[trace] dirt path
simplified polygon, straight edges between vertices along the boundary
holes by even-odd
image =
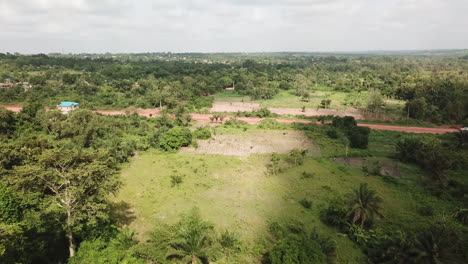
[[[447,133],[456,132],[459,130],[455,128],[434,128],[420,127],[398,126],[388,125],[366,124],[357,124],[360,126],[368,127],[372,129],[379,130],[399,131],[403,132],[418,133],[425,133],[440,134]],[[99,113],[105,115],[123,115],[130,114],[136,112],[141,116],[150,117],[157,117],[159,114],[159,109],[153,109],[133,108],[131,107],[124,110],[97,110],[93,112]],[[300,123],[307,124],[314,123],[320,125],[320,122],[307,121],[301,120],[296,120],[282,119],[278,118],[277,121],[281,123],[289,124],[294,123]],[[211,114],[201,114],[193,113],[191,115],[193,120],[200,121],[210,121]],[[236,120],[244,121],[250,124],[256,124],[263,120],[263,118],[243,117],[237,117]],[[19,104],[13,105],[0,105],[0,107],[4,107],[8,110],[18,113],[22,108],[23,106]],[[228,120],[229,118],[225,119]]]

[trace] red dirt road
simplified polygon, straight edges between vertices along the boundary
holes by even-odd
[[[413,133],[425,133],[440,134],[447,133],[456,132],[459,130],[455,128],[436,128],[418,127],[398,126],[388,125],[366,124],[358,124],[358,126],[362,126],[377,130],[382,130],[397,131]],[[128,108],[124,110],[97,110],[93,112],[105,115],[124,115],[136,112],[141,116],[150,117],[155,117],[159,116],[159,109]],[[307,124],[314,123],[320,125],[320,122],[316,122],[300,120],[276,119],[278,122],[287,124],[296,123],[300,123]],[[193,120],[202,121],[210,121],[211,114],[201,114],[193,113],[191,115]],[[264,118],[238,117],[237,116],[236,120],[244,121],[250,124],[256,124],[260,122]],[[5,108],[16,113],[22,109],[22,105],[16,104],[18,105],[0,105],[0,106]],[[228,117],[226,120],[230,119]]]

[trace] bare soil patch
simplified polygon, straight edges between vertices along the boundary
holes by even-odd
[[[209,112],[229,112],[248,111],[253,111],[259,109],[260,109],[260,105],[256,103],[236,102],[218,101],[214,102],[212,107]]]
[[[284,131],[271,130],[267,131],[256,131],[243,135],[217,135],[208,140],[198,140],[198,148],[187,147],[182,150],[184,152],[198,154],[213,154],[239,156],[248,156],[252,154],[286,153],[296,148],[308,150],[308,155],[320,156],[320,152],[319,147],[310,140],[304,132],[300,131]]]
[[[4,105],[0,105],[0,107],[2,107],[6,109],[7,110],[17,113],[19,113],[23,107],[23,105],[19,104],[6,104]]]
[[[358,109],[352,108],[351,108],[344,110],[321,109],[315,110],[317,109],[306,109],[303,113],[301,108],[269,108],[270,111],[277,114],[282,115],[294,115],[317,116],[325,116],[329,115],[345,117],[343,116],[352,116],[356,119],[363,119],[362,115],[360,114]]]

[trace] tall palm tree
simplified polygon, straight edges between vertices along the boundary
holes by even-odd
[[[350,196],[350,208],[346,216],[353,216],[352,220],[353,224],[360,222],[360,226],[363,227],[366,221],[375,217],[384,217],[380,212],[381,208],[380,206],[382,199],[376,195],[378,194],[373,190],[368,188],[368,184],[361,184],[359,189],[355,190]]]

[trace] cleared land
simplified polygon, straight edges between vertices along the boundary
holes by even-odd
[[[399,126],[387,125],[365,124],[358,124],[359,126],[363,126],[378,130],[385,130],[406,132],[415,133],[427,133],[440,134],[447,133],[458,132],[459,130],[455,128],[448,128],[444,127],[434,128],[421,127]],[[142,116],[149,117],[157,117],[159,114],[159,109],[128,108],[124,110],[97,110],[94,112],[106,115],[124,115],[129,114],[135,112]],[[290,124],[295,122],[307,124],[310,123],[314,123],[319,124],[318,122],[314,122],[301,120],[279,119],[276,119],[278,122]],[[210,114],[191,114],[193,120],[208,121],[210,120]],[[264,118],[258,118],[240,117],[236,120],[244,121],[250,124],[256,124]],[[0,107],[5,107],[6,109],[17,113],[22,109],[23,105],[0,105]]]
[[[261,257],[255,252],[260,252],[264,244],[263,239],[268,236],[268,224],[274,221],[303,223],[307,229],[314,229],[323,234],[331,237],[337,241],[337,263],[364,263],[362,253],[346,236],[323,224],[319,218],[320,211],[333,197],[343,197],[362,183],[368,183],[379,195],[383,200],[383,212],[385,216],[378,224],[391,228],[398,222],[410,227],[423,226],[430,222],[430,218],[419,215],[417,209],[427,204],[434,208],[435,217],[447,208],[447,204],[426,194],[421,186],[412,183],[419,177],[417,168],[409,166],[401,166],[398,185],[386,182],[382,177],[366,177],[364,172],[346,165],[334,163],[326,158],[307,157],[304,164],[299,166],[285,165],[284,172],[277,175],[268,174],[266,168],[271,156],[255,154],[248,157],[184,153],[170,154],[153,151],[144,153],[136,157],[123,169],[122,178],[124,184],[122,189],[113,200],[121,210],[126,224],[136,231],[138,239],[144,239],[157,223],[176,223],[182,213],[186,213],[194,207],[198,207],[203,217],[214,223],[219,232],[225,229],[239,233],[243,242],[250,247],[251,251],[242,253],[238,258],[239,263],[259,263]],[[180,185],[171,187],[171,175],[180,175],[184,178]],[[312,201],[312,209],[306,209],[298,203],[305,198]],[[303,172],[312,173],[313,177],[304,179]],[[379,141],[374,144],[383,144]]]
[[[303,131],[288,131],[259,130],[240,135],[217,135],[208,140],[197,140],[199,146],[196,148],[191,147],[181,150],[186,153],[203,154],[214,154],[240,156],[249,156],[252,154],[286,153],[296,148],[299,149],[304,149],[308,151],[308,155],[318,156],[320,153],[319,149],[307,136]]]

